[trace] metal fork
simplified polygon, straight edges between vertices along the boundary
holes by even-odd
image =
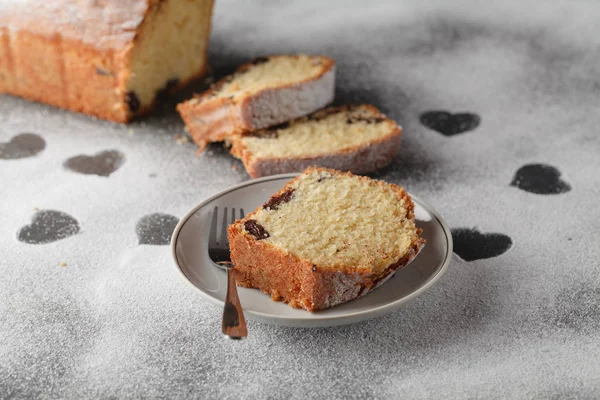
[[[234,207],[231,211],[231,219],[228,218],[228,210],[225,206],[221,226],[221,233],[220,237],[217,236],[218,218],[218,207],[214,207],[209,236],[208,252],[210,258],[217,267],[227,272],[227,292],[226,296],[222,322],[222,333],[232,339],[241,339],[247,336],[247,327],[242,308],[239,299],[233,269],[234,265],[231,261],[228,237],[227,234],[227,226],[236,220]],[[244,211],[240,208],[240,218],[244,218]]]

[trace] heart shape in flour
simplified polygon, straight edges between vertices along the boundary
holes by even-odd
[[[171,215],[158,213],[153,213],[143,217],[136,223],[136,232],[139,244],[158,245],[168,245],[170,242],[171,236],[179,220],[178,218]]]
[[[92,156],[84,155],[80,155],[67,159],[63,164],[64,167],[75,172],[88,175],[95,175],[107,177],[109,176],[121,167],[125,161],[125,155],[117,150],[107,150],[98,153]]]
[[[477,114],[471,113],[457,113],[453,114],[447,111],[429,111],[420,115],[420,121],[423,125],[440,133],[446,136],[452,136],[469,131],[473,130],[479,126],[480,122],[480,118]]]
[[[552,166],[544,164],[529,164],[520,168],[516,173],[510,185],[531,193],[548,195],[565,193],[571,190],[571,185],[559,178],[561,174],[559,170]]]
[[[512,241],[509,236],[499,233],[481,233],[475,229],[461,228],[451,230],[454,246],[454,252],[466,261],[471,261],[496,257],[506,252],[512,245]]]
[[[35,213],[30,224],[23,227],[18,231],[17,236],[19,241],[30,244],[45,244],[60,240],[71,236],[77,234],[80,230],[79,224],[77,220],[68,214],[58,211],[52,210],[40,210]]]
[[[45,149],[46,143],[44,139],[36,134],[28,133],[23,133],[13,137],[10,141],[4,143],[0,143],[0,159],[8,160],[11,159],[18,159],[31,157],[36,155]]]

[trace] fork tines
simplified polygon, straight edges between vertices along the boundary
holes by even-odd
[[[218,235],[218,213],[219,209],[215,205],[213,212],[209,236],[209,251],[211,248],[220,249],[228,248],[229,244],[227,234],[227,229],[228,225],[234,223],[236,219],[236,208],[232,208],[230,216],[229,216],[227,207],[224,207],[221,223],[221,228],[220,235]],[[245,214],[243,209],[239,209],[240,218],[244,218]]]

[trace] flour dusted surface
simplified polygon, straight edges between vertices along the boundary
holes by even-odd
[[[396,183],[434,206],[451,226],[508,234],[515,245],[500,257],[465,262],[456,255],[443,278],[426,293],[390,315],[359,324],[325,329],[294,329],[249,322],[250,337],[243,342],[223,341],[219,329],[222,310],[203,300],[175,271],[168,246],[139,246],[134,226],[145,214],[166,213],[180,218],[203,199],[249,178],[219,145],[197,158],[194,144],[176,144],[174,136],[184,131],[176,114],[135,123],[128,128],[4,96],[0,97],[0,143],[26,131],[44,137],[46,149],[33,158],[0,161],[0,338],[0,397],[81,399],[130,398],[207,399],[274,398],[330,399],[461,398],[597,398],[600,387],[600,296],[598,287],[599,177],[597,108],[600,56],[598,49],[600,6],[594,2],[525,2],[512,0],[500,3],[421,1],[358,3],[349,1],[274,3],[217,0],[210,63],[223,76],[251,57],[293,51],[331,55],[338,63],[338,102],[372,102],[404,127],[402,149],[390,167],[374,177]],[[77,219],[82,229],[76,236],[45,245],[30,245],[17,241],[16,232],[30,222],[36,208],[63,211]],[[571,192],[549,196],[529,193],[509,185],[520,167],[535,163],[553,164],[572,188]],[[77,175],[60,168],[66,158],[115,148],[126,155],[126,163],[109,177]],[[448,138],[419,124],[419,114],[432,110],[477,113],[482,119],[478,129]]]

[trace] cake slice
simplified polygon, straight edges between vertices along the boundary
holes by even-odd
[[[213,0],[133,0],[71,1],[67,0],[21,1],[0,0],[0,93],[6,93],[119,122],[127,122],[136,116],[149,111],[164,95],[179,89],[206,72],[207,68],[206,58],[210,31]]]
[[[235,221],[228,229],[231,253],[237,284],[244,287],[257,288],[271,296],[273,300],[282,301],[293,307],[313,311],[328,308],[357,298],[371,291],[391,277],[396,270],[405,266],[417,255],[424,242],[420,236],[421,230],[416,227],[413,213],[414,205],[409,195],[399,186],[329,169],[309,168],[288,183],[266,203],[243,219]]]
[[[242,132],[255,130],[275,125],[313,112],[333,101],[335,80],[334,61],[328,57],[300,55],[281,55],[259,58],[238,68],[235,73],[221,80],[206,92],[178,105],[178,109],[193,139],[202,150],[208,142],[222,141]]]
[[[236,136],[230,139],[232,144],[231,153],[242,161],[249,175],[254,178],[281,173],[299,172],[310,166],[324,167],[361,174],[372,172],[389,164],[396,154],[400,145],[401,130],[395,121],[388,118],[371,105],[331,107],[302,118],[271,128]]]

